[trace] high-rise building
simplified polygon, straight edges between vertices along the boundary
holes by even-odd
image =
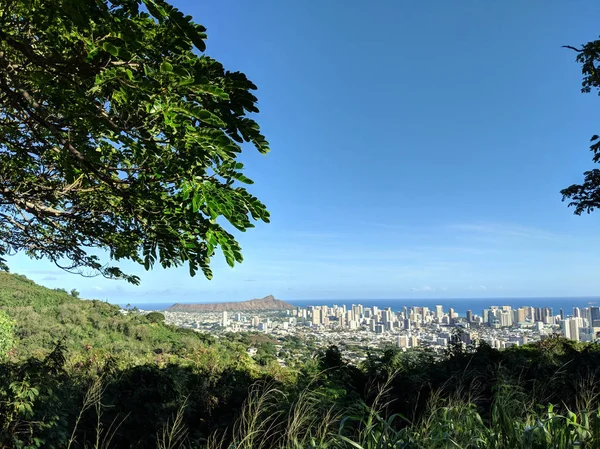
[[[409,337],[405,335],[400,335],[402,336],[398,336],[397,341],[397,346],[401,348],[407,348],[409,344]]]
[[[535,315],[534,308],[530,306],[526,307],[525,306],[526,312],[526,319],[531,320],[529,321],[534,321]]]
[[[457,312],[456,314],[453,308],[449,308],[448,317],[449,315],[449,322],[450,324],[454,324],[454,321],[458,316]]]
[[[386,324],[390,322],[392,322],[393,313],[391,309],[392,308],[385,309],[387,310],[382,311],[382,320],[384,324]]]
[[[346,321],[349,322],[354,320],[354,316],[352,311],[351,310],[347,310],[349,311],[346,311]]]
[[[229,325],[228,314],[227,316],[227,311],[223,311],[222,314],[222,324],[225,328],[226,327]]]
[[[580,329],[582,326],[582,318],[569,318],[562,321],[561,325],[565,338],[578,341],[580,340]]]
[[[527,309],[522,307],[515,310],[516,313],[514,323],[521,323],[526,321],[527,313]]]
[[[377,320],[375,318],[371,318],[369,322],[369,327],[371,332],[373,332],[375,331],[375,327],[377,324]]]
[[[408,312],[407,319],[412,320],[410,321],[415,321],[415,318],[416,314],[413,308],[410,308]]]
[[[592,325],[591,316],[591,312],[589,307],[584,307],[586,308],[581,309],[581,317],[588,322],[588,327],[592,328],[591,327]]]
[[[571,332],[569,320],[562,320],[560,324],[561,325],[561,329],[565,338],[567,339],[571,339]]]
[[[583,326],[582,319],[580,318],[572,318],[570,321],[571,333],[572,339],[578,341],[580,341],[580,330]]]
[[[435,316],[438,320],[442,318],[444,313],[443,310],[443,305],[436,305],[435,308]]]
[[[577,318],[581,317],[581,313],[579,308],[578,307],[574,307],[573,310],[573,317]]]
[[[411,348],[415,348],[418,347],[419,344],[418,339],[417,337],[413,335],[414,336],[410,336],[410,346]]]
[[[466,319],[467,323],[472,323],[473,321],[473,319],[472,310],[467,310],[466,313]]]
[[[546,324],[552,324],[554,323],[553,310],[552,308],[543,308],[542,311],[542,321]]]
[[[591,323],[591,327],[600,327],[600,307],[594,306],[590,307]]]
[[[312,311],[312,323],[313,325],[317,325],[321,324],[321,311],[320,307],[314,307]]]
[[[512,312],[508,310],[503,310],[499,312],[498,322],[499,321],[501,327],[508,327],[512,326],[512,322],[513,316]]]

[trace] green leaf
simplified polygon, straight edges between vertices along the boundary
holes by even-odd
[[[118,57],[119,53],[119,49],[109,42],[104,42],[102,46],[104,50],[111,54],[112,56],[117,57]]]
[[[172,111],[173,111],[186,116],[190,116],[205,123],[218,127],[225,127],[226,125],[224,121],[210,111],[196,107],[195,105],[190,104],[186,105],[174,107],[173,106]]]
[[[225,250],[223,251],[227,264],[231,267],[233,267],[235,264],[235,260],[233,254],[229,251],[225,251]]]
[[[208,242],[214,246],[218,245],[218,240],[214,233],[212,231],[208,231],[206,235],[206,238]]]
[[[195,85],[191,90],[198,93],[202,93],[209,94],[220,99],[225,100],[229,100],[230,98],[228,94],[225,91],[218,87],[213,85]]]
[[[245,184],[254,184],[254,181],[253,181],[242,174],[240,173],[236,173],[233,175],[234,179],[235,179]]]
[[[132,59],[132,54],[124,48],[122,46],[118,51],[118,57],[123,60],[126,61],[128,61]]]
[[[172,73],[173,71],[173,65],[167,61],[165,61],[161,63],[160,67],[160,71],[163,73]]]
[[[192,78],[186,78],[178,84],[180,87],[184,87],[190,85],[191,85],[194,83],[194,79]]]

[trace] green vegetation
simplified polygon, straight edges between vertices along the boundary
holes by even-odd
[[[8,352],[14,345],[14,329],[15,323],[4,311],[0,311],[0,358],[3,358],[7,356]]]
[[[349,364],[337,347],[313,348],[314,343],[295,340],[281,341],[257,334],[214,336],[166,325],[162,313],[139,314],[96,300],[80,300],[77,290],[45,289],[22,276],[0,273],[0,447],[28,448],[365,448],[600,448],[600,346],[549,338],[543,342],[499,352],[484,344],[465,347],[454,341],[443,356],[424,351],[402,352],[394,348],[371,353],[359,367]],[[205,29],[162,0],[12,0],[0,5],[0,269],[7,269],[5,255],[21,251],[35,258],[47,258],[68,271],[88,270],[137,283],[139,278],[122,272],[117,263],[125,258],[150,268],[157,262],[166,267],[188,264],[191,276],[199,270],[211,278],[210,261],[219,246],[229,265],[242,261],[240,246],[222,222],[242,232],[270,216],[263,204],[239,184],[251,184],[237,158],[245,141],[264,154],[270,148],[250,114],[258,112],[253,84],[241,72],[227,72],[220,63],[204,55]],[[600,207],[600,170],[585,172],[585,182],[561,191],[578,214]],[[583,92],[600,88],[597,69],[600,40],[576,49],[584,73]],[[103,248],[115,265],[105,264],[89,250]],[[593,136],[594,162],[600,162],[600,138]],[[282,357],[290,363],[284,368],[277,361]],[[254,358],[246,350],[256,348]]]
[[[579,215],[585,212],[589,213],[596,209],[600,208],[600,169],[595,168],[585,172],[584,175],[584,182],[581,184],[575,184],[561,191],[564,200],[569,199],[569,206],[575,207],[575,214]],[[595,40],[582,45],[580,49],[570,46],[565,46],[577,53],[576,61],[581,64],[583,77],[581,93],[590,93],[594,91],[600,91],[600,74],[597,67],[600,62],[600,40]],[[600,163],[600,136],[596,134],[591,137],[591,142],[590,149],[593,154],[593,162],[597,164]]]
[[[370,354],[359,367],[349,364],[341,351],[334,347],[313,351],[296,338],[281,341],[264,334],[225,334],[221,338],[165,325],[160,313],[143,315],[131,310],[126,313],[107,303],[77,299],[66,292],[43,288],[22,276],[0,273],[0,339],[5,355],[0,364],[0,447],[83,448],[87,447],[258,448],[546,448],[597,447],[600,442],[600,345],[571,342],[553,336],[539,343],[500,352],[484,344],[466,347],[452,344],[442,356],[424,350],[404,352],[391,348]],[[276,360],[287,355],[293,362],[282,368]],[[299,360],[289,356],[295,351],[303,351]],[[258,350],[254,358],[247,354],[249,347]]]
[[[240,231],[253,227],[254,220],[268,222],[269,214],[262,203],[242,186],[253,182],[242,173],[243,165],[236,160],[245,141],[264,154],[270,149],[253,117],[258,111],[253,91],[257,87],[241,72],[229,72],[217,61],[205,55],[205,29],[163,0],[9,0],[0,3],[0,268],[7,269],[5,255],[21,250],[32,257],[49,259],[68,271],[95,273],[139,283],[138,277],[121,272],[117,262],[126,259],[151,268],[155,262],[165,267],[188,265],[191,276],[199,270],[211,278],[210,261],[218,247],[230,265],[243,260],[238,242],[221,224],[225,223]],[[114,263],[110,265],[89,251],[100,247]]]
[[[152,323],[164,323],[165,319],[165,315],[159,312],[150,312],[145,316],[146,320]]]

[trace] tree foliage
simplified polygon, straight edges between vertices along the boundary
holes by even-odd
[[[149,322],[154,323],[164,323],[165,319],[165,315],[159,312],[151,312],[146,315],[146,318]]]
[[[11,348],[13,347],[15,342],[14,335],[15,322],[4,311],[0,310],[0,359],[3,359]]]
[[[596,168],[585,172],[583,184],[575,184],[561,191],[564,200],[568,199],[570,207],[575,207],[575,212],[578,216],[584,212],[589,213],[600,207],[600,169]],[[596,90],[600,96],[600,40],[595,40],[585,44],[580,48],[568,46],[567,47],[577,52],[576,61],[581,64],[583,77],[581,93],[589,93]],[[590,149],[593,154],[593,163],[600,163],[600,135],[592,135]]]
[[[269,151],[268,143],[249,114],[258,112],[253,91],[256,87],[243,73],[226,71],[222,64],[204,54],[205,29],[162,0],[6,0],[0,6],[0,264],[7,270],[5,255],[21,251],[35,258],[45,257],[62,268],[84,274],[99,274],[138,283],[138,277],[121,272],[117,261],[129,259],[149,269],[157,262],[166,268],[188,263],[191,276],[199,270],[211,278],[210,260],[219,246],[229,266],[242,260],[239,244],[225,226],[225,222],[242,232],[253,226],[253,219],[268,222],[269,215],[264,205],[241,185],[253,183],[242,173],[243,165],[236,160],[246,141],[263,154]],[[90,248],[104,249],[113,263],[100,259]]]

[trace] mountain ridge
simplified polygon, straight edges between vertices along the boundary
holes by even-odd
[[[177,303],[165,310],[171,312],[219,312],[226,311],[230,312],[245,311],[289,310],[294,309],[294,306],[282,300],[275,299],[273,295],[269,295],[263,298],[237,302],[233,302],[186,304]]]

